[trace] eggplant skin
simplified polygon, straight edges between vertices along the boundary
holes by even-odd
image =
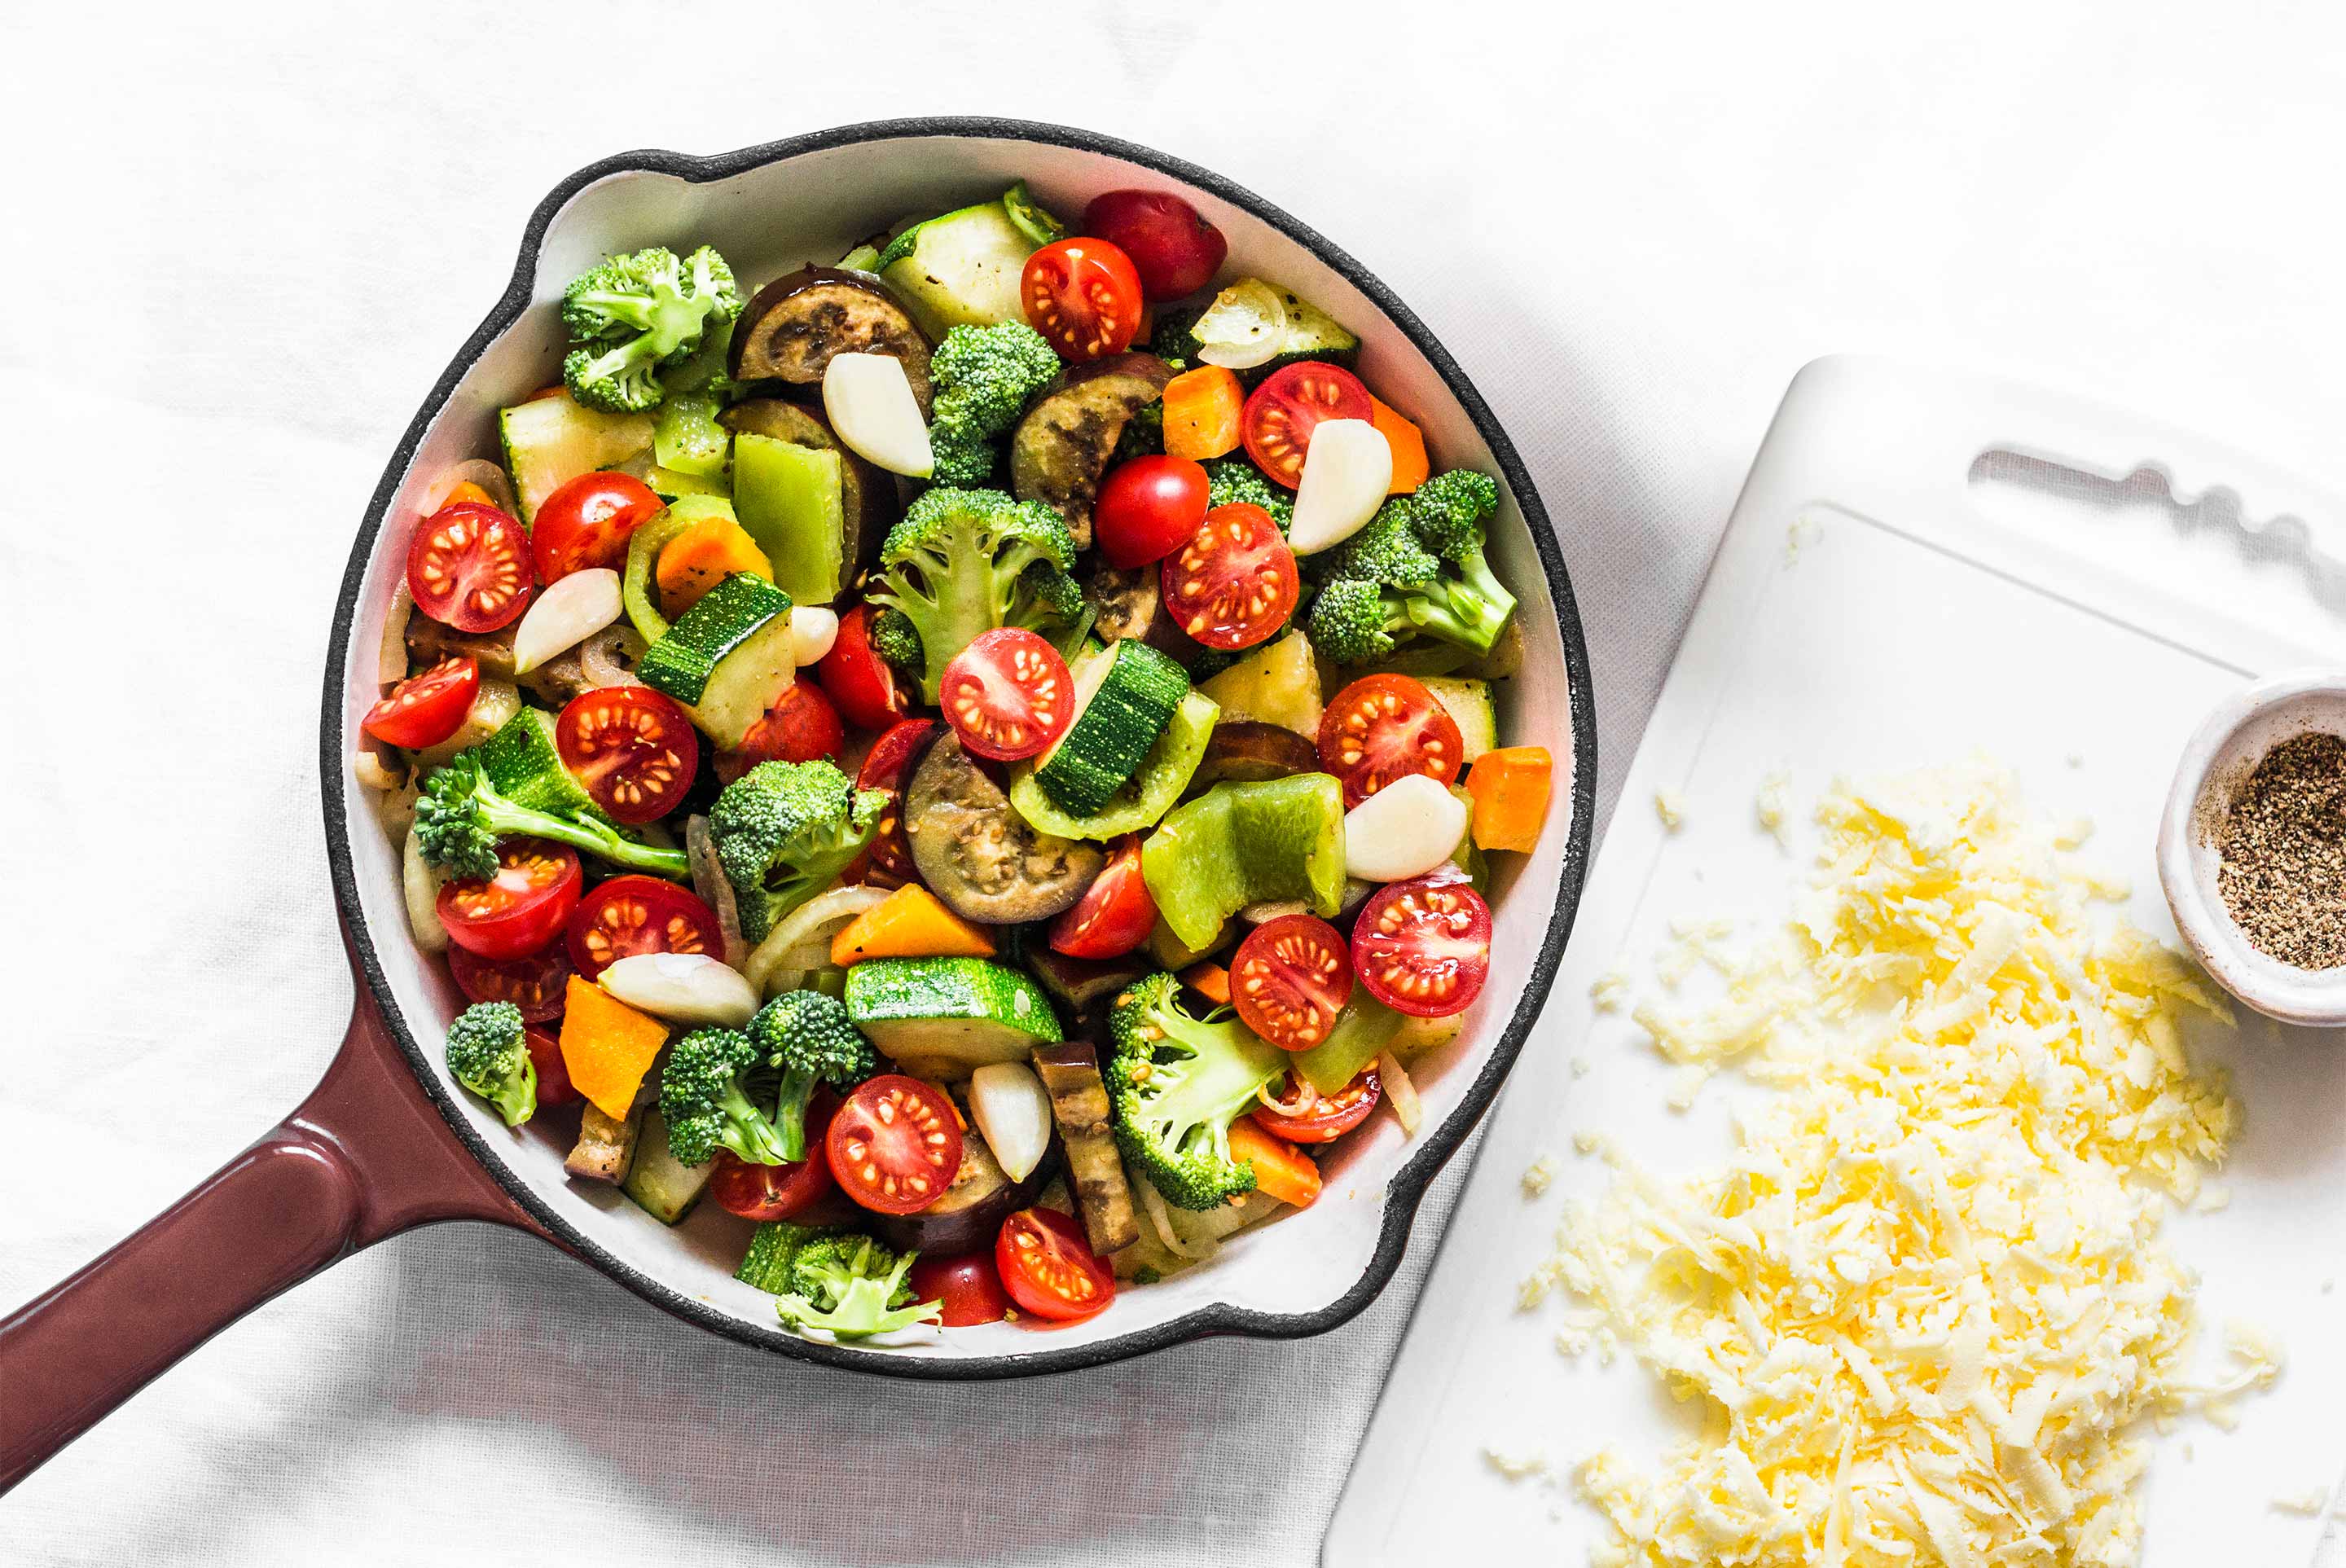
[[[1129,418],[1159,397],[1173,373],[1166,361],[1149,353],[1127,352],[1071,368],[1025,415],[1013,435],[1010,457],[1011,485],[1018,500],[1041,500],[1061,514],[1079,548],[1090,545],[1092,508],[1101,479]]]
[[[964,1135],[964,1158],[953,1182],[931,1207],[905,1216],[866,1216],[883,1241],[901,1250],[914,1250],[944,1256],[990,1248],[1004,1219],[1038,1196],[1058,1166],[1058,1139],[1023,1181],[1012,1183],[974,1127]]]
[[[1321,763],[1314,742],[1282,727],[1250,719],[1218,722],[1205,753],[1184,794],[1190,799],[1221,781],[1259,782],[1319,770]]]
[[[737,382],[774,380],[802,385],[819,384],[831,358],[845,351],[886,354],[901,360],[924,416],[931,402],[930,345],[907,311],[883,286],[869,279],[833,268],[809,265],[769,283],[750,300],[735,329],[728,354],[728,374]]]
[[[962,918],[981,923],[1009,924],[1046,919],[1073,905],[1105,867],[1105,855],[1100,846],[1040,834],[1012,807],[1005,789],[964,749],[957,737],[946,732],[934,741],[912,775],[905,791],[903,820],[913,859],[922,879],[937,897]]]

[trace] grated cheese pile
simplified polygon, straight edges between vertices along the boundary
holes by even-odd
[[[1643,1473],[1609,1449],[1586,1460],[1576,1479],[1615,1530],[1599,1564],[1797,1566],[2122,1564],[2136,1561],[2142,1520],[2133,1485],[2148,1457],[2135,1423],[2198,1407],[2222,1416],[2233,1397],[2278,1375],[2279,1349],[2245,1326],[2229,1336],[2238,1370],[2214,1386],[2194,1385],[2185,1366],[2196,1320],[2193,1278],[2160,1244],[2164,1193],[2188,1202],[2239,1128],[2239,1109],[2220,1077],[2194,1073],[2177,1027],[2187,1008],[2228,1017],[2224,1003],[2186,961],[2130,927],[2090,921],[2089,901],[2123,893],[2062,863],[2050,832],[2024,823],[2010,777],[1982,765],[1838,789],[1821,804],[1822,868],[1782,934],[1729,966],[1722,998],[1705,1006],[1635,1013],[1664,1054],[1698,1077],[1731,1062],[1782,1090],[1739,1118],[1738,1145],[1726,1166],[1681,1182],[1655,1179],[1605,1146],[1617,1176],[1600,1200],[1568,1206],[1554,1257],[1525,1285],[1526,1305],[1561,1285],[1681,1399],[1701,1399],[1704,1429]]]

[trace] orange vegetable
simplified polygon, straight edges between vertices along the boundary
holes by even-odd
[[[740,524],[723,516],[711,516],[685,529],[661,550],[654,569],[663,612],[671,618],[680,616],[727,575],[747,572],[771,582],[773,569],[762,550]]]
[[[1168,455],[1199,460],[1223,456],[1240,444],[1240,421],[1246,396],[1236,374],[1226,367],[1206,366],[1174,376],[1162,393],[1164,445]]]
[[[1253,1166],[1259,1188],[1276,1199],[1300,1207],[1309,1207],[1320,1195],[1322,1181],[1315,1163],[1291,1145],[1261,1129],[1250,1117],[1241,1117],[1229,1125],[1229,1143],[1234,1160]]]
[[[1181,983],[1218,1005],[1229,1005],[1230,1001],[1229,978],[1227,969],[1212,962],[1201,962],[1181,972],[1179,976]]]
[[[1528,851],[1536,846],[1550,798],[1553,764],[1548,749],[1535,745],[1488,749],[1473,763],[1464,785],[1474,802],[1472,832],[1480,849]]]
[[[566,398],[568,394],[567,386],[562,383],[555,383],[539,389],[530,394],[525,401],[540,401],[554,398]]]
[[[612,997],[595,983],[574,975],[567,982],[560,1049],[574,1086],[598,1109],[617,1121],[626,1119],[646,1076],[668,1036],[667,1025]]]
[[[442,501],[443,507],[463,503],[495,506],[495,501],[482,486],[466,480],[451,488]]]
[[[1372,395],[1372,426],[1385,436],[1392,454],[1392,473],[1388,494],[1413,493],[1429,476],[1430,465],[1423,433],[1415,424]]]
[[[831,962],[842,968],[868,959],[954,956],[993,957],[996,951],[993,939],[982,929],[947,910],[928,890],[915,883],[899,888],[842,928],[832,940]]]

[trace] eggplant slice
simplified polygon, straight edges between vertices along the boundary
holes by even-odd
[[[1061,514],[1078,548],[1090,545],[1092,508],[1100,480],[1129,418],[1159,397],[1173,373],[1165,361],[1151,354],[1128,352],[1072,368],[1024,417],[1013,436],[1010,462],[1012,487],[1019,500],[1041,500]]]
[[[1103,870],[1106,857],[1099,846],[1039,834],[1013,807],[1003,786],[948,732],[935,741],[913,774],[904,794],[903,820],[914,863],[924,883],[954,912],[974,922],[1008,924],[1046,919],[1071,906]]]
[[[1200,794],[1219,781],[1258,782],[1320,770],[1321,764],[1312,741],[1280,726],[1252,720],[1218,722],[1185,793],[1189,796]]]
[[[1013,1212],[1034,1202],[1056,1169],[1058,1149],[1054,1146],[1023,1181],[1013,1183],[974,1126],[964,1135],[962,1163],[947,1190],[925,1209],[906,1216],[862,1216],[892,1247],[944,1256],[990,1248],[1004,1220]]]
[[[734,328],[728,356],[728,373],[735,382],[777,380],[800,385],[819,385],[831,358],[845,351],[886,354],[901,360],[924,417],[930,405],[929,344],[905,310],[885,288],[871,279],[831,267],[807,266],[767,284],[752,298]]]
[[[730,430],[760,434],[801,446],[841,453],[843,513],[852,535],[842,541],[849,580],[875,558],[882,540],[899,515],[895,478],[843,446],[821,413],[780,397],[759,397],[738,403],[719,415],[719,423]]]

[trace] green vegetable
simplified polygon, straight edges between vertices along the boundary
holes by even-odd
[[[850,1017],[880,1051],[908,1069],[964,1075],[976,1066],[1001,1061],[1025,1061],[1034,1045],[1061,1040],[1059,1021],[1044,993],[1026,973],[1003,964],[969,957],[872,959],[848,969],[844,1001]]]
[[[671,393],[658,406],[654,423],[654,462],[674,473],[705,480],[724,475],[733,433],[717,422],[720,401],[704,392]]]
[[[781,919],[832,883],[874,835],[888,798],[882,790],[860,790],[829,760],[801,763],[767,762],[751,769],[720,793],[709,811],[709,829],[720,868],[735,893],[743,936],[751,945],[762,941]]]
[[[933,340],[942,340],[954,325],[985,325],[1025,319],[1018,287],[1026,259],[1045,242],[1035,239],[1026,226],[1038,226],[1036,209],[1020,187],[1013,189],[1026,227],[1012,216],[1007,198],[964,208],[917,224],[899,234],[877,257],[874,268],[915,317],[922,330]]]
[[[1198,683],[1198,689],[1220,706],[1225,721],[1252,720],[1273,724],[1315,740],[1323,713],[1323,694],[1314,651],[1308,636],[1300,631],[1290,631],[1276,639],[1260,645],[1227,668]]]
[[[1327,773],[1310,773],[1259,782],[1224,782],[1168,814],[1142,848],[1143,876],[1162,920],[1177,938],[1194,948],[1209,944],[1232,913],[1252,902],[1301,901],[1324,918],[1339,912],[1344,886],[1343,801],[1340,784]]]
[[[828,605],[840,596],[853,564],[844,559],[846,519],[842,453],[744,430],[735,437],[733,494],[740,522],[766,555],[777,584],[797,603]]]
[[[735,1278],[774,1296],[789,1294],[794,1289],[792,1268],[799,1254],[813,1242],[840,1234],[838,1227],[811,1226],[785,1220],[761,1223],[755,1231]]]
[[[543,501],[562,484],[583,474],[614,467],[650,453],[654,442],[654,422],[648,413],[615,414],[584,407],[566,397],[544,397],[500,411],[499,431],[505,465],[515,484],[518,514],[524,523],[533,522]]]
[[[1365,987],[1356,984],[1350,999],[1323,1042],[1290,1058],[1291,1066],[1321,1095],[1336,1095],[1390,1044],[1402,1028],[1402,1016],[1370,994]]]
[[[1015,183],[1002,199],[1004,208],[1011,221],[1040,248],[1066,238],[1066,225],[1035,200],[1024,180]]]
[[[749,1024],[749,1038],[761,1058],[781,1072],[774,1117],[784,1158],[794,1162],[807,1158],[804,1122],[806,1106],[816,1086],[822,1084],[845,1092],[878,1071],[877,1057],[840,1001],[813,991],[787,992],[766,1003]]]
[[[480,765],[490,787],[515,808],[566,818],[582,818],[609,823],[611,820],[569,772],[559,753],[554,717],[542,710],[523,706],[476,748]]]
[[[660,1080],[659,1106],[673,1155],[685,1165],[703,1164],[721,1146],[746,1162],[773,1166],[788,1163],[778,1127],[761,1106],[772,1100],[779,1074],[745,1034],[728,1028],[701,1028],[673,1043]]]
[[[613,864],[681,881],[689,878],[689,865],[685,852],[644,844],[595,816],[532,809],[517,805],[491,782],[481,763],[481,748],[460,754],[428,778],[415,805],[414,832],[419,851],[428,864],[448,868],[456,877],[481,881],[495,873],[497,866],[496,844],[501,838],[520,835],[552,840],[596,855]]]
[[[941,1301],[911,1303],[912,1292],[905,1280],[918,1253],[896,1254],[866,1236],[839,1235],[812,1239],[797,1250],[790,1266],[792,1290],[780,1298],[777,1308],[785,1324],[801,1330],[820,1330],[844,1339],[859,1338],[936,1320],[942,1310]]]
[[[1106,840],[1154,825],[1174,805],[1195,774],[1207,748],[1219,714],[1215,703],[1199,691],[1183,695],[1170,719],[1127,780],[1095,811],[1078,816],[1063,810],[1048,798],[1033,768],[1022,766],[1013,770],[1009,797],[1015,809],[1036,830],[1057,838]]]
[[[1361,341],[1330,316],[1292,292],[1249,277],[1224,288],[1169,345],[1178,353],[1212,364],[1238,358],[1255,361],[1240,372],[1251,385],[1288,364],[1312,360],[1349,368],[1356,361]],[[1268,359],[1256,359],[1264,333],[1276,332],[1275,349]]]
[[[748,573],[733,573],[702,596],[670,626],[668,632],[648,647],[636,670],[641,682],[688,706],[700,703],[720,664],[761,630],[779,619],[786,636],[791,603],[790,596],[767,581]]]
[[[1073,669],[1075,715],[1065,732],[1036,759],[1032,775],[1055,804],[1071,816],[1095,814],[1128,780],[1168,725],[1174,711],[1189,688],[1186,671],[1167,655],[1137,640],[1127,639],[1079,655]]]
[[[1046,340],[1022,320],[985,326],[957,326],[949,331],[932,356],[930,370],[933,390],[931,439],[934,461],[933,483],[941,485],[974,486],[986,484],[997,463],[994,442],[1011,431],[1027,400],[1059,376],[1060,360]]]
[[[1491,684],[1484,680],[1444,676],[1425,676],[1421,680],[1459,728],[1462,738],[1461,763],[1468,766],[1499,742]]]
[[[1209,509],[1239,503],[1248,503],[1260,506],[1270,515],[1283,535],[1292,524],[1293,504],[1291,496],[1278,489],[1248,458],[1233,455],[1208,461],[1202,464],[1209,475]]]
[[[1490,476],[1459,469],[1429,479],[1415,494],[1390,499],[1365,528],[1325,556],[1321,582],[1307,622],[1315,647],[1340,664],[1360,664],[1385,658],[1413,638],[1428,638],[1480,654],[1491,651],[1514,615],[1516,600],[1491,570],[1484,555],[1484,521],[1497,508],[1498,488]]]
[[[630,536],[622,581],[623,605],[633,626],[648,646],[665,636],[671,624],[660,611],[656,599],[656,566],[660,551],[700,518],[696,510],[680,498],[638,527]]]
[[[627,1198],[665,1225],[675,1226],[690,1212],[708,1185],[714,1169],[711,1159],[686,1164],[672,1150],[668,1127],[656,1105],[640,1108],[640,1124],[634,1157],[621,1186]]]
[[[682,260],[662,247],[614,257],[574,280],[565,291],[561,315],[575,344],[563,364],[564,380],[575,399],[587,406],[617,412],[642,412],[659,405],[666,393],[656,372],[690,358],[710,328],[732,321],[743,306],[730,269],[713,249],[704,246]]]
[[[1042,503],[1019,503],[999,491],[939,487],[922,494],[883,540],[876,576],[865,591],[868,602],[903,612],[923,651],[920,677],[923,701],[935,704],[944,664],[984,631],[1017,625],[1047,636],[1078,623],[1085,610],[1080,588],[1067,573],[1076,551],[1059,514]]]
[[[1135,984],[1118,1000],[1108,1023],[1115,1050],[1102,1073],[1110,1095],[1113,1130],[1127,1162],[1171,1203],[1186,1209],[1208,1209],[1239,1196],[1257,1185],[1252,1166],[1233,1160],[1227,1137],[1231,1122],[1256,1102],[1257,1093],[1287,1071],[1289,1054],[1254,1035],[1226,1008],[1217,1008],[1201,1020],[1182,1008],[1177,977],[1160,971]]]
[[[446,1040],[446,1060],[452,1075],[467,1089],[493,1104],[508,1125],[518,1125],[529,1120],[536,1108],[536,1073],[526,1046],[524,1019],[518,1008],[509,1002],[472,1003],[450,1023]]]

